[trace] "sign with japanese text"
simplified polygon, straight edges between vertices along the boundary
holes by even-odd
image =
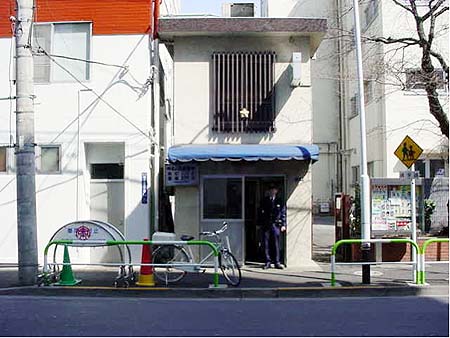
[[[166,186],[181,186],[198,185],[198,166],[195,164],[167,164],[166,167],[166,173],[165,177],[166,181]]]
[[[141,180],[141,186],[142,190],[141,203],[144,204],[148,204],[148,184],[147,173],[142,173]]]

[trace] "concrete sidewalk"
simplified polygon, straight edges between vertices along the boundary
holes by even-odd
[[[242,281],[238,288],[228,287],[228,289],[238,289],[242,290],[259,289],[274,290],[294,288],[307,288],[316,289],[325,288],[330,285],[330,265],[325,263],[319,263],[316,268],[305,271],[290,268],[282,270],[272,269],[264,270],[259,266],[242,266]],[[371,281],[373,287],[406,287],[412,280],[411,266],[403,264],[372,266],[371,271]],[[118,268],[86,267],[73,267],[75,277],[82,280],[81,287],[104,289],[112,287],[117,274]],[[196,290],[207,289],[212,283],[214,278],[210,270],[204,273],[188,273],[181,281],[167,285],[157,281],[157,288],[184,289]],[[348,287],[361,287],[361,266],[338,266],[336,278],[339,286]],[[447,264],[436,264],[427,266],[427,281],[431,286],[448,287],[449,279],[449,268]],[[17,268],[5,267],[0,267],[0,290],[18,287]],[[226,281],[221,274],[219,282],[225,286]]]
[[[314,217],[313,232],[313,253],[316,263],[307,269],[288,268],[283,270],[272,269],[263,270],[261,265],[247,265],[242,267],[242,280],[239,287],[228,287],[224,289],[208,289],[213,282],[213,275],[211,269],[204,273],[189,273],[179,282],[167,285],[158,281],[154,291],[165,290],[163,294],[168,295],[167,291],[172,295],[185,296],[202,294],[208,296],[217,295],[240,296],[244,295],[263,296],[286,294],[306,296],[310,295],[315,296],[319,295],[322,291],[329,295],[345,290],[344,294],[358,295],[376,291],[376,294],[384,295],[394,290],[403,294],[413,295],[418,293],[417,288],[409,284],[413,279],[410,264],[387,264],[372,266],[371,271],[371,286],[362,285],[361,270],[361,265],[338,265],[336,269],[336,279],[340,288],[335,288],[333,292],[328,291],[330,283],[330,249],[334,241],[334,221],[332,217]],[[139,290],[150,290],[134,288],[112,288],[119,268],[103,267],[85,267],[75,266],[73,269],[75,278],[83,280],[80,287],[59,288],[55,287],[28,289],[29,295],[34,292],[63,293],[69,290],[91,290],[96,296],[100,292],[113,295],[118,292],[122,295],[139,294]],[[426,281],[433,287],[438,287],[448,295],[449,271],[449,264],[426,264]],[[13,293],[18,291],[17,267],[0,266],[0,294]],[[219,283],[225,286],[227,281],[220,275]],[[140,268],[136,267],[137,273]]]

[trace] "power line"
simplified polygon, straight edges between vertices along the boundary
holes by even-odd
[[[106,66],[114,67],[123,69],[128,70],[128,67],[126,66],[119,65],[106,63],[102,62],[78,58],[62,55],[50,54],[44,53],[42,47],[39,46],[37,53],[40,54],[40,53],[48,55],[54,58],[59,58],[66,59],[74,61],[78,61],[87,63],[92,64],[96,64]]]
[[[93,89],[87,86],[81,81],[69,70],[56,61],[53,57],[40,47],[42,52],[53,62],[57,65],[63,70],[78,83],[86,89],[90,90],[100,100],[104,103],[112,110],[123,119],[147,138],[151,140],[153,143],[153,140],[151,136],[146,133],[135,124],[131,121],[125,116],[121,113]]]
[[[100,101],[98,95],[97,98],[90,103],[80,114],[82,117],[90,108],[91,110],[86,118],[87,119],[93,111]],[[54,137],[50,142],[52,144],[62,135],[77,121],[78,117],[74,119],[59,132],[59,134]],[[126,58],[123,63],[124,66],[129,60],[137,48],[147,35],[143,34],[136,45],[134,47],[131,52]],[[121,77],[122,72],[116,73],[100,95],[101,97],[110,89],[114,82],[117,76]],[[40,47],[38,42],[36,41],[37,45]]]

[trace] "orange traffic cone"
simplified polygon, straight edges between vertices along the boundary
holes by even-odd
[[[139,286],[155,286],[154,278],[153,273],[153,267],[151,266],[141,266],[140,270],[139,279],[137,283],[135,283]],[[148,264],[152,263],[152,257],[151,248],[150,244],[144,244],[142,250],[142,256],[141,263],[144,264]],[[144,239],[144,241],[148,241],[150,239]]]

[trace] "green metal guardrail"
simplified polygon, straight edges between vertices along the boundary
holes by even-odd
[[[177,241],[134,241],[94,240],[90,241],[72,240],[56,240],[48,243],[44,250],[44,275],[49,272],[48,267],[48,261],[47,257],[49,248],[53,245],[81,246],[85,245],[88,246],[104,246],[127,245],[202,245],[210,247],[213,252],[214,260],[214,270],[213,281],[214,287],[218,287],[219,283],[219,251],[216,245],[211,242],[203,240]],[[171,266],[171,264],[156,264],[159,266]],[[152,267],[155,264],[145,264]],[[122,262],[116,265],[124,265]],[[90,265],[89,263],[85,265]]]
[[[430,238],[423,243],[421,248],[419,250],[419,257],[418,259],[420,262],[418,273],[418,277],[420,281],[420,284],[424,285],[426,284],[425,261],[425,256],[427,247],[432,243],[449,242],[449,238]],[[447,263],[449,262],[444,261],[441,263]]]
[[[335,270],[337,264],[346,264],[344,263],[336,263],[336,257],[335,257],[338,247],[344,244],[380,243],[410,243],[415,249],[419,256],[420,250],[419,246],[415,242],[410,239],[403,238],[405,239],[372,239],[368,240],[358,239],[345,239],[337,241],[332,247],[331,252],[331,286],[335,286],[336,283]],[[421,285],[421,280],[419,277],[420,273],[416,273],[416,279],[415,281],[417,285]],[[379,262],[356,262],[352,264],[379,264]],[[419,270],[420,260],[419,258],[417,264],[412,264],[417,266],[415,268],[413,265],[413,269]]]

